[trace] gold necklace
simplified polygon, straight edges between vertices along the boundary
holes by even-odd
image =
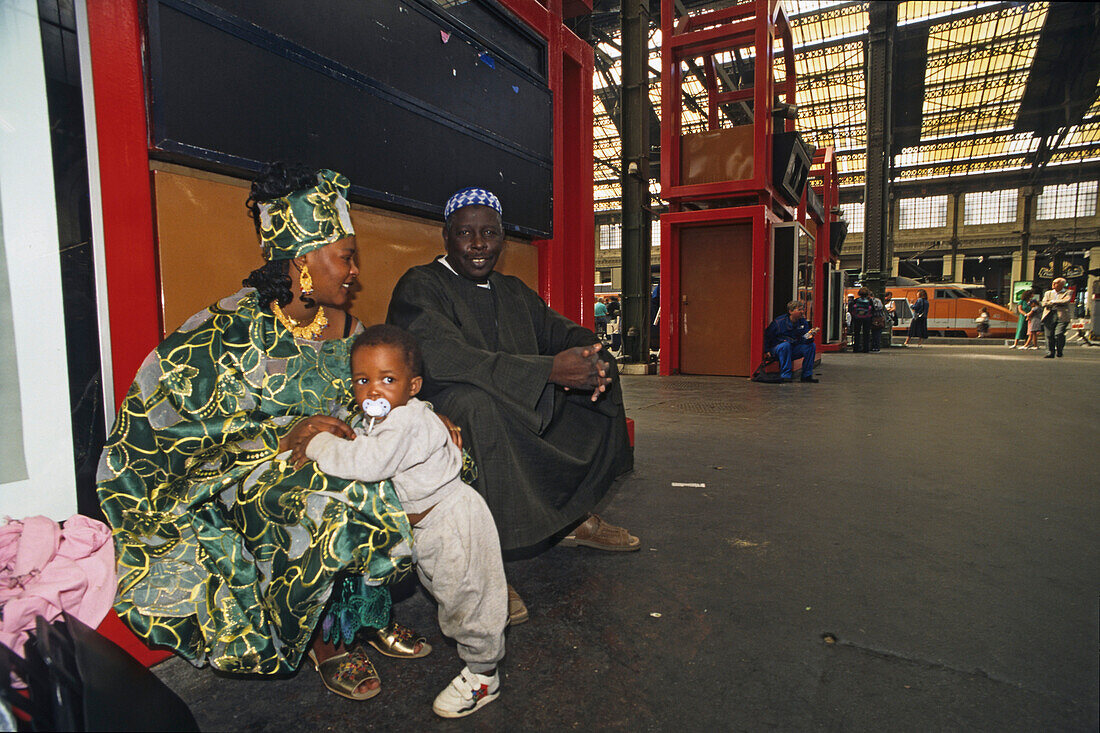
[[[318,306],[317,312],[312,322],[307,325],[301,325],[293,318],[285,314],[277,302],[273,300],[271,304],[272,311],[278,320],[291,332],[294,337],[315,341],[328,324],[328,320],[322,306]]]

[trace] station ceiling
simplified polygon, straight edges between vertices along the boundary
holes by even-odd
[[[971,2],[913,1],[899,3],[892,100],[894,123],[894,181],[914,181],[1008,171],[1024,171],[1100,160],[1100,3],[1046,2]],[[842,187],[861,187],[864,181],[866,134],[864,59],[869,3],[837,0],[783,0],[793,33],[797,79],[798,128],[810,144],[835,147]],[[619,0],[595,0],[586,31],[595,50],[594,103],[595,198],[597,211],[619,209]],[[659,170],[660,57],[659,0],[652,0],[650,35],[650,110],[654,178]],[[705,129],[705,93],[702,83],[685,67],[685,132]],[[751,81],[752,57],[723,55],[716,58],[734,84],[743,76]],[[698,13],[735,4],[732,0],[678,0],[678,12]],[[729,125],[747,121],[743,111],[728,108]],[[655,201],[660,187],[655,180],[651,186]]]

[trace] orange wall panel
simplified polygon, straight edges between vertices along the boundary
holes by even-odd
[[[153,171],[162,321],[168,334],[194,313],[240,288],[243,277],[264,263],[252,221],[245,206],[248,195],[247,181],[170,166]],[[360,285],[351,312],[366,324],[383,321],[394,284],[409,267],[427,262],[443,252],[440,222],[353,205],[351,213],[359,247]],[[521,240],[509,240],[496,270],[519,277],[535,290],[538,286],[538,248]]]
[[[711,131],[682,135],[681,180],[683,185],[745,180],[754,177],[754,129],[752,125],[745,125]]]

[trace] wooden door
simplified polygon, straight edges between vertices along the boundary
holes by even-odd
[[[747,223],[680,228],[680,290],[681,302],[680,339],[680,372],[691,374],[749,376],[755,366],[751,348],[752,224]]]

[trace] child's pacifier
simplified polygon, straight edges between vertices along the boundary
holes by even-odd
[[[386,398],[381,397],[376,400],[366,399],[362,402],[362,407],[365,415],[373,419],[384,417],[391,411],[391,405]]]

